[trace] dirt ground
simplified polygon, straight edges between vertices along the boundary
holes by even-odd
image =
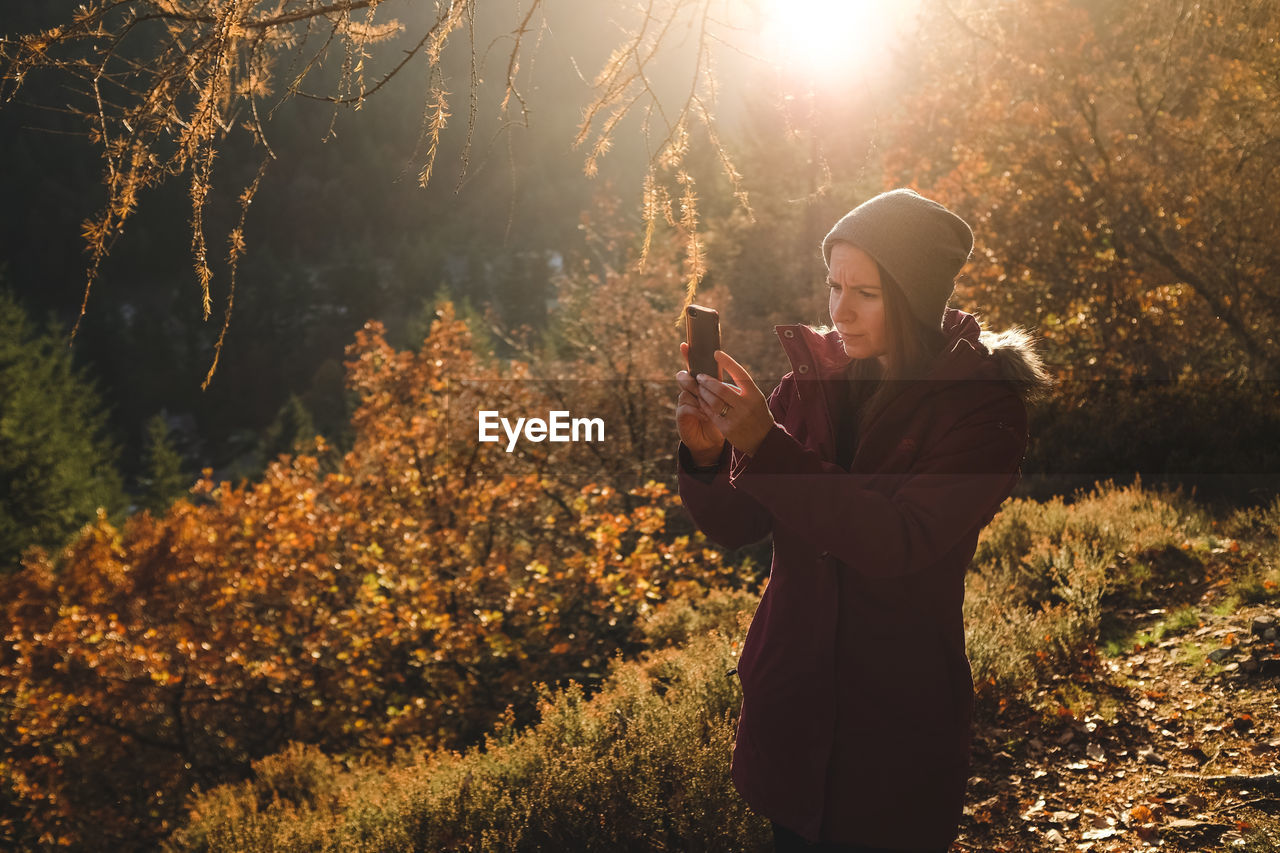
[[[1228,564],[1171,620],[1171,610],[1122,611],[1109,616],[1133,627],[1135,641],[1115,656],[1096,652],[1096,665],[1045,685],[997,714],[997,724],[980,725],[975,737],[972,774],[961,833],[952,852],[995,851],[1229,851],[1280,853],[1280,648],[1276,638],[1280,612],[1275,603],[1238,605],[1228,595]]]

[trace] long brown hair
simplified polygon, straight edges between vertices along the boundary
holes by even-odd
[[[868,424],[906,387],[905,382],[922,378],[931,363],[941,351],[946,340],[940,315],[935,325],[924,325],[910,309],[901,287],[895,279],[877,262],[882,288],[888,352],[888,368],[882,368],[877,358],[855,359],[849,368],[849,379],[854,382],[853,399],[863,401],[858,420],[859,435],[865,434]]]

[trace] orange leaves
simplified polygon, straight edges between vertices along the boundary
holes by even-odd
[[[100,517],[56,561],[36,558],[18,576],[0,580],[0,698],[12,709],[0,725],[0,743],[30,789],[16,806],[27,824],[52,832],[126,834],[178,819],[191,765],[203,768],[203,784],[294,739],[340,750],[383,749],[410,736],[452,747],[475,741],[514,696],[529,711],[531,684],[600,675],[616,650],[633,651],[641,636],[636,623],[652,602],[724,578],[720,556],[666,530],[678,499],[618,442],[602,457],[567,454],[552,464],[543,447],[524,454],[478,455],[473,431],[453,429],[449,420],[488,394],[520,406],[547,408],[526,366],[485,367],[472,357],[469,331],[446,303],[419,352],[394,352],[371,323],[348,350],[349,383],[360,396],[353,447],[339,460],[325,447],[274,461],[257,483],[235,486],[204,479],[160,518],[137,514],[119,530]],[[128,804],[151,802],[87,783],[110,771],[165,792],[159,813]],[[617,385],[602,381],[591,388],[600,407],[619,405]],[[69,804],[57,814],[39,806],[49,796]],[[646,447],[668,441],[671,427],[664,422]],[[33,768],[57,760],[66,772],[37,774]]]
[[[1275,348],[1253,328],[1269,328],[1256,295],[1265,292],[1278,253],[1260,235],[1275,232],[1274,198],[1280,179],[1260,153],[1269,145],[1278,110],[1260,81],[1276,76],[1276,53],[1258,34],[1274,32],[1278,21],[1272,7],[1259,18],[1256,4],[1228,4],[1200,27],[1186,27],[1169,6],[1151,2],[1124,3],[1098,32],[1078,3],[1051,1],[1005,7],[994,16],[980,4],[963,3],[921,23],[918,77],[885,154],[888,187],[908,180],[981,223],[980,248],[966,271],[972,283],[962,295],[986,309],[994,325],[1030,321],[1063,353],[1062,363],[1087,365],[1089,374],[1155,375],[1163,368],[1168,341],[1178,341],[1178,363],[1249,362],[1246,353],[1267,351],[1265,370],[1273,371]],[[1265,247],[1236,257],[1212,247],[1238,244]],[[1266,210],[1268,214],[1234,220],[1236,210]],[[1051,315],[1079,322],[1054,324]]]

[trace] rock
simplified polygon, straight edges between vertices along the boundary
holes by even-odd
[[[1273,677],[1280,676],[1280,657],[1271,656],[1263,657],[1258,660],[1258,675],[1265,677]]]
[[[1226,832],[1234,828],[1228,825],[1204,821],[1185,819],[1178,819],[1165,824],[1163,828],[1167,834],[1176,836],[1182,839],[1199,845],[1196,849],[1206,849],[1206,845],[1212,844]]]
[[[1138,756],[1141,760],[1147,763],[1164,766],[1168,764],[1168,761],[1158,754],[1150,747],[1144,747],[1139,749]]]

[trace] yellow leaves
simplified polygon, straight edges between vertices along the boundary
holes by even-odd
[[[673,129],[667,141],[660,151],[657,160],[659,166],[665,170],[677,169],[683,162],[689,150],[689,136],[687,124],[681,120]]]
[[[427,109],[427,117],[429,145],[425,163],[419,174],[419,183],[423,188],[428,185],[433,169],[439,147],[440,135],[447,122],[449,116],[447,99],[448,93],[440,86],[433,86],[430,93],[431,101]]]
[[[51,41],[50,35],[57,35],[55,34],[31,34],[22,36],[20,40],[24,48],[33,53],[38,54],[44,54],[49,46]]]
[[[166,686],[179,683],[182,679],[181,676],[162,669],[150,671],[149,676],[152,681],[162,686]]]
[[[612,147],[612,141],[606,137],[602,137],[597,140],[595,145],[584,162],[583,171],[585,176],[590,178],[595,177],[598,173],[598,162],[599,158],[605,155]]]
[[[480,624],[485,625],[492,623],[501,623],[504,619],[504,612],[495,610],[483,610],[477,609],[473,612],[479,619]]]
[[[102,520],[72,545],[61,593],[16,619],[25,643],[67,653],[73,668],[92,657],[96,673],[169,688],[182,681],[208,692],[194,725],[223,758],[250,742],[244,732],[284,708],[298,708],[295,726],[280,737],[304,733],[338,744],[368,746],[409,735],[440,739],[495,714],[494,695],[505,700],[535,680],[554,681],[569,672],[605,671],[611,644],[626,643],[635,621],[680,581],[715,579],[723,563],[689,547],[689,537],[662,542],[670,507],[679,500],[662,481],[624,490],[600,477],[597,459],[556,464],[509,462],[501,468],[475,467],[462,476],[460,458],[430,451],[448,447],[445,422],[424,417],[427,379],[465,367],[469,375],[494,385],[500,373],[466,360],[471,338],[447,305],[420,352],[400,353],[387,346],[380,328],[368,326],[347,353],[351,385],[361,396],[352,450],[322,466],[306,455],[274,464],[261,482],[237,488],[205,479],[195,492],[207,497],[160,519],[131,521],[119,532]],[[61,687],[73,702],[106,714],[137,730],[163,731],[166,710],[126,691],[107,680],[33,671],[33,663],[13,663],[42,688]],[[532,402],[531,383],[516,382],[511,399]],[[457,411],[461,382],[451,383],[450,398],[435,405]],[[154,769],[141,753],[128,769],[141,777]],[[109,561],[121,568],[113,580],[100,569]],[[93,770],[86,756],[73,768]],[[611,460],[631,469],[634,459]]]
[[[404,26],[395,18],[382,23],[375,23],[369,20],[363,22],[355,21],[347,21],[344,27],[346,34],[352,38],[364,43],[374,43],[394,37],[404,30]]]
[[[81,225],[81,234],[83,238],[91,247],[101,244],[106,238],[110,229],[109,218],[105,216],[95,219],[85,219]]]

